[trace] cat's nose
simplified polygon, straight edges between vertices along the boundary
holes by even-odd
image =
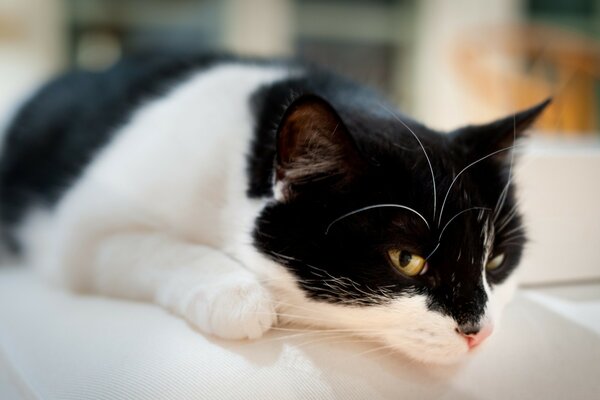
[[[492,334],[493,330],[492,324],[488,323],[483,325],[479,324],[462,324],[456,329],[458,333],[466,339],[469,349],[476,347]]]

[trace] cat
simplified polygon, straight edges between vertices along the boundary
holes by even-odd
[[[275,325],[300,325],[307,328],[340,330],[376,341],[421,362],[448,363],[461,360],[489,336],[515,286],[513,271],[521,258],[526,238],[512,180],[513,145],[550,101],[485,125],[469,126],[446,133],[434,131],[396,111],[391,103],[375,91],[322,68],[293,60],[242,59],[231,56],[181,55],[137,55],[101,72],[71,71],[45,85],[22,106],[6,129],[0,162],[0,214],[4,244],[51,279],[75,291],[152,302],[181,317],[201,332],[229,339],[257,339]]]

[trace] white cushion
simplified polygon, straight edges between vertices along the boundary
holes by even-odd
[[[0,273],[0,398],[89,399],[377,399],[419,398],[466,399],[586,399],[597,398],[600,391],[600,326],[592,324],[586,328],[576,321],[600,320],[600,292],[598,285],[587,289],[587,298],[572,301],[539,291],[521,292],[507,311],[502,325],[487,345],[461,365],[441,367],[419,364],[387,351],[375,351],[376,345],[351,336],[328,337],[312,333],[272,332],[263,339],[255,341],[226,341],[204,336],[190,328],[186,323],[153,305],[66,293],[37,281],[29,271],[4,268]],[[573,313],[574,307],[585,312],[583,316],[575,313],[574,322],[550,310],[554,301],[557,310]]]

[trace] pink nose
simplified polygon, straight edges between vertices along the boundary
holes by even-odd
[[[491,324],[487,324],[480,329],[476,332],[463,333],[459,328],[458,332],[466,339],[469,350],[477,346],[483,342],[487,338],[491,335],[493,331],[493,327]]]

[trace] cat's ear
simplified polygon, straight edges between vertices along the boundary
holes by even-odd
[[[314,95],[305,95],[292,103],[286,111],[279,126],[277,134],[276,181],[283,190],[284,198],[292,195],[295,187],[318,180],[329,179],[335,182],[341,182],[349,178],[362,162],[352,138],[340,117],[335,110],[326,100]]]
[[[551,97],[544,101],[530,108],[506,117],[484,125],[469,126],[450,132],[457,142],[467,148],[470,154],[474,157],[479,158],[497,152],[494,158],[501,160],[505,158],[510,152],[502,150],[511,148],[514,144],[515,140],[522,138],[526,129],[532,125],[551,101]]]

